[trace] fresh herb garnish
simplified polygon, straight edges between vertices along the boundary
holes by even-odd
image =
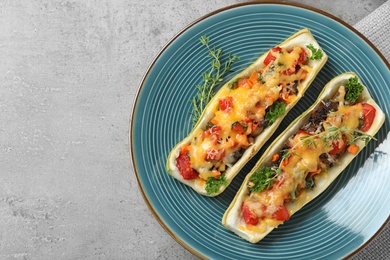
[[[228,58],[223,67],[221,63],[222,55],[222,49],[211,48],[209,45],[209,38],[205,35],[200,38],[200,42],[207,48],[208,52],[208,58],[211,58],[211,68],[209,71],[202,73],[203,82],[196,86],[199,91],[196,96],[189,101],[193,104],[192,121],[193,125],[196,125],[203,111],[209,102],[215,94],[214,89],[219,84],[223,81],[223,77],[227,72],[231,72],[231,66],[235,60],[239,58],[235,55],[229,54]]]
[[[312,55],[308,58],[311,60],[319,60],[323,57],[323,53],[322,53],[321,49],[316,49],[312,44],[311,42],[308,46],[307,44],[306,46],[312,53]]]
[[[333,142],[335,140],[342,138],[343,135],[347,136],[348,142],[350,144],[354,144],[358,140],[362,140],[366,144],[372,139],[377,140],[372,136],[359,130],[347,128],[345,125],[340,127],[331,127],[325,131],[312,135],[307,135],[301,136],[298,142],[292,147],[282,151],[284,152],[282,161],[289,158],[291,154],[298,155],[293,151],[297,146],[303,144],[307,146],[312,146],[317,147],[317,142],[321,140],[324,143],[330,146]]]
[[[364,141],[365,143],[366,146],[371,139],[377,140],[377,139],[370,135],[369,135],[362,131],[358,130],[354,130],[353,135],[351,135],[349,140],[349,144],[353,144],[358,140]]]
[[[246,132],[248,127],[246,124],[243,124],[237,121],[233,123],[231,127],[232,130],[239,130],[239,132],[242,131],[242,132]]]
[[[348,82],[346,85],[346,97],[345,95],[346,100],[352,103],[355,103],[358,99],[360,95],[364,89],[364,87],[358,82],[358,78],[356,77],[352,78],[349,78]]]
[[[262,166],[253,173],[249,180],[249,188],[251,192],[259,192],[266,189],[269,189],[274,182],[275,179],[279,176],[280,172],[280,168],[276,167],[272,167]]]
[[[272,125],[280,116],[284,115],[285,111],[285,103],[284,103],[280,101],[277,101],[273,103],[273,104],[268,110],[266,113],[265,118],[265,119],[269,121],[269,125]]]
[[[300,137],[300,142],[298,143],[303,142],[306,146],[310,146],[312,145],[317,148],[316,142],[318,142],[318,137],[323,143],[327,143],[331,141],[336,140],[340,138],[342,133],[346,132],[347,129],[346,126],[343,126],[339,128],[337,127],[331,127],[325,131],[319,133],[314,135],[307,135]]]
[[[228,184],[227,183],[227,182],[225,174],[221,174],[218,178],[213,177],[209,177],[206,182],[206,186],[205,189],[208,195],[214,194],[215,193],[219,191],[220,186]]]
[[[299,153],[298,155],[295,151],[294,153],[294,147],[295,149],[296,145],[293,145],[295,146],[289,149],[284,149],[280,151],[283,153],[282,158],[281,164],[282,164],[284,160],[288,159],[291,155],[294,155],[299,156]]]

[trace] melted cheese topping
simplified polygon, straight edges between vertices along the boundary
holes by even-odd
[[[343,105],[339,107],[338,111],[331,113],[328,117],[326,121],[325,127],[328,128],[333,126],[338,127],[345,126],[350,129],[354,129],[358,128],[359,124],[359,120],[361,117],[363,110],[362,104],[358,102],[358,104],[350,106],[347,106]]]
[[[269,221],[269,226],[276,227],[279,223],[273,218],[273,214],[284,204],[292,199],[290,194],[298,192],[299,194],[294,202],[299,209],[301,207],[312,198],[306,195],[305,186],[306,179],[308,175],[313,176],[319,173],[321,178],[328,178],[327,172],[329,167],[325,165],[321,161],[321,156],[328,154],[335,148],[335,144],[339,144],[345,142],[344,138],[348,139],[350,133],[359,128],[359,122],[362,116],[363,110],[361,103],[350,105],[346,105],[344,98],[346,89],[342,86],[332,102],[338,102],[338,109],[334,112],[329,112],[326,118],[322,123],[324,129],[317,134],[313,135],[300,131],[290,138],[288,142],[289,150],[287,158],[282,159],[279,165],[280,173],[277,179],[270,188],[259,192],[252,192],[244,198],[244,203],[247,208],[259,218],[258,230],[250,225],[246,225],[248,230],[255,230],[259,231],[263,230],[264,221]],[[346,129],[344,133],[340,129]]]
[[[212,109],[214,116],[208,123],[214,127],[213,129],[204,129],[195,133],[195,136],[191,142],[186,148],[190,159],[191,167],[199,173],[199,178],[205,180],[216,175],[215,171],[224,172],[236,162],[243,150],[247,149],[254,141],[254,137],[253,132],[257,130],[257,135],[262,131],[262,127],[259,123],[264,122],[265,115],[267,110],[276,100],[281,99],[287,104],[296,100],[296,93],[290,93],[285,87],[297,84],[305,78],[310,69],[309,65],[299,64],[298,61],[304,49],[299,46],[295,46],[292,50],[288,51],[280,48],[280,51],[271,51],[274,58],[271,62],[259,70],[255,71],[247,78],[242,78],[230,89],[227,88],[218,93],[218,98],[219,105],[215,105]],[[234,128],[235,124],[240,129]]]

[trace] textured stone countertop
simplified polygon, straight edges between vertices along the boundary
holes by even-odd
[[[229,0],[192,1],[120,0],[38,0],[26,1],[0,1],[0,87],[0,259],[198,259],[170,236],[159,224],[147,207],[139,189],[130,161],[128,134],[132,107],[139,84],[148,67],[163,46],[176,34],[193,21],[210,12],[229,5],[244,2]],[[386,0],[373,0],[311,1],[305,0],[300,2],[323,10],[353,25],[383,4]]]

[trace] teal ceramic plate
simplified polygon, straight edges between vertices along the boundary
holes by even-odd
[[[134,107],[131,125],[131,151],[135,172],[142,192],[149,207],[161,224],[178,242],[197,256],[215,259],[239,259],[250,258],[273,259],[289,259],[340,258],[352,254],[367,243],[387,221],[390,211],[390,166],[389,119],[390,79],[389,64],[365,38],[341,21],[325,13],[302,6],[270,3],[246,3],[219,10],[198,20],[177,35],[159,54],[146,73],[139,90]],[[274,137],[314,101],[322,88],[330,79],[346,71],[353,71],[357,73],[387,116],[385,124],[376,136],[377,141],[372,141],[327,190],[296,214],[287,222],[256,244],[246,242],[224,228],[221,224],[222,216],[238,189],[246,173],[251,169],[263,150],[243,169],[224,193],[214,198],[200,196],[191,189],[169,176],[165,169],[166,160],[171,148],[191,131],[191,105],[189,101],[196,93],[196,85],[201,82],[201,74],[210,67],[206,49],[199,43],[199,38],[205,34],[211,38],[210,45],[222,48],[225,54],[231,53],[241,57],[232,67],[237,72],[243,70],[263,53],[304,27],[308,27],[328,55],[329,60],[302,99],[285,119]],[[228,74],[225,80],[232,78],[235,72]]]

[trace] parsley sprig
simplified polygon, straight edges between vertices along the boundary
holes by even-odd
[[[281,170],[279,167],[274,167],[262,166],[254,172],[252,176],[250,177],[248,185],[251,192],[259,192],[263,190],[268,189],[271,187],[275,180],[280,174]]]
[[[322,50],[320,49],[316,49],[311,42],[308,46],[307,44],[306,46],[312,53],[312,55],[308,58],[311,60],[320,60],[323,56]]]
[[[223,65],[221,62],[222,56],[223,54],[222,49],[211,48],[209,45],[210,39],[205,35],[200,38],[200,42],[206,47],[208,51],[208,55],[207,57],[211,59],[211,66],[210,70],[202,74],[203,82],[197,85],[198,92],[196,96],[189,101],[193,104],[192,121],[193,125],[196,125],[203,111],[215,94],[214,90],[218,84],[219,84],[223,81],[223,77],[227,73],[232,71],[231,66],[235,61],[239,59],[236,55],[229,54],[227,61]]]
[[[358,99],[361,93],[363,92],[364,88],[358,81],[358,78],[356,77],[352,77],[354,78],[349,78],[349,79],[346,85],[346,97],[345,95],[346,100],[352,103],[355,103]]]
[[[213,177],[209,177],[206,182],[206,186],[205,189],[208,195],[210,195],[218,192],[220,187],[227,184],[227,182],[225,174],[221,174],[218,178]]]
[[[284,115],[286,107],[285,103],[284,103],[280,101],[277,101],[272,104],[272,105],[268,110],[265,116],[265,119],[269,121],[269,125],[272,125],[280,116]]]

